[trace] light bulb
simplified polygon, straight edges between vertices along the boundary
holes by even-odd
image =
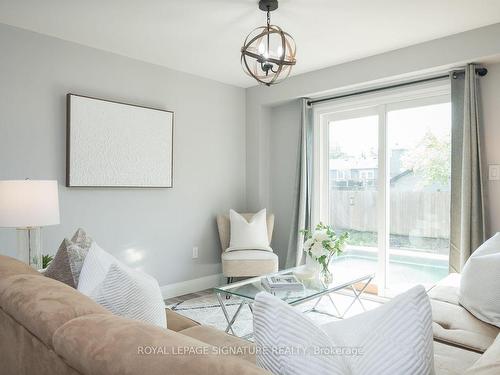
[[[282,57],[283,53],[283,49],[281,45],[279,47],[278,45],[277,53],[278,57]]]
[[[266,49],[264,43],[262,43],[264,42],[260,43],[258,47],[258,51],[260,55],[264,54],[264,53]]]

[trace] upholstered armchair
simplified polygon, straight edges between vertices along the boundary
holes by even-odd
[[[278,271],[278,259],[277,255],[270,251],[257,250],[253,249],[232,251],[226,252],[230,243],[230,220],[228,215],[218,215],[216,219],[221,244],[222,254],[222,267],[224,276],[228,278],[228,284],[235,277],[247,277],[260,276]],[[267,230],[270,243],[271,242],[274,225],[274,214],[267,214],[266,220],[267,222]],[[247,220],[251,219],[254,214],[250,213],[242,214],[242,216]]]

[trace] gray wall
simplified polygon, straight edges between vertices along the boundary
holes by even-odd
[[[488,75],[480,80],[481,92],[480,90],[483,113],[483,155],[485,163],[485,175],[488,175],[488,164],[500,164],[500,149],[499,145],[500,139],[500,107],[499,103],[500,97],[500,64],[487,64]],[[487,217],[487,227],[489,236],[500,231],[500,181],[486,181],[486,197],[485,202]]]
[[[273,237],[273,250],[278,253],[281,268],[286,260],[286,254],[288,245],[293,213],[294,196],[296,192],[297,165],[298,161],[300,132],[301,104],[299,101],[293,101],[270,109],[270,125],[269,136],[270,152],[269,167],[270,173],[269,184],[269,208],[275,215],[275,227]]]
[[[60,192],[61,225],[44,228],[43,233],[44,252],[54,253],[64,236],[69,236],[79,227],[85,228],[101,246],[125,262],[155,276],[161,285],[217,274],[220,270],[220,250],[213,216],[230,208],[245,209],[245,90],[94,49],[0,24],[0,179],[58,179]],[[175,113],[174,158],[174,189],[91,189],[65,188],[65,95],[70,92],[171,110]],[[0,229],[0,254],[16,255],[15,229]],[[191,260],[193,246],[199,246],[199,260]]]

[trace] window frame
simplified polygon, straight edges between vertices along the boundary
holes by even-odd
[[[375,93],[360,95],[315,105],[313,109],[314,132],[313,137],[313,167],[312,220],[314,225],[320,222],[329,223],[329,125],[331,121],[374,115],[378,115],[378,161],[377,200],[378,257],[377,280],[379,295],[386,296],[391,294],[387,287],[387,272],[389,260],[388,253],[389,249],[390,189],[389,184],[390,178],[387,172],[389,157],[387,123],[387,112],[401,109],[451,102],[451,86],[448,78],[430,82],[394,89],[390,89]]]

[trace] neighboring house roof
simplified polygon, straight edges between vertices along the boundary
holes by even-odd
[[[402,178],[411,174],[413,174],[413,171],[411,170],[406,170],[396,175],[390,179],[390,184],[394,184],[395,183]]]

